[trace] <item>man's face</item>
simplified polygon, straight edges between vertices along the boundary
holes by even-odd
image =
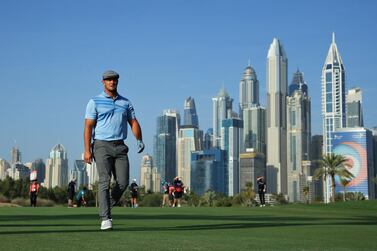
[[[115,79],[108,79],[102,80],[102,82],[104,86],[105,90],[110,91],[108,92],[112,92],[117,91],[118,79],[114,78]]]

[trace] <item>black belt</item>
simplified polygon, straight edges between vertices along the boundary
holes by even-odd
[[[109,143],[115,145],[122,145],[124,144],[124,140],[109,140],[111,141],[103,140],[94,140],[96,141]]]

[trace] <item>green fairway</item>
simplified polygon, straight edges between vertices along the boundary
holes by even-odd
[[[0,236],[1,250],[377,250],[377,200],[353,202],[341,203],[333,205],[294,205],[258,208],[117,208],[113,209],[114,230],[105,232],[99,230],[98,208],[65,208],[61,207],[43,208],[0,208]]]

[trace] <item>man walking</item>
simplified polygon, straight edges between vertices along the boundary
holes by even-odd
[[[118,94],[117,90],[119,77],[119,74],[114,71],[105,71],[102,76],[102,82],[104,90],[101,94],[91,99],[87,105],[85,118],[84,139],[84,144],[85,148],[84,155],[84,160],[87,164],[92,162],[92,157],[96,161],[99,177],[98,192],[101,223],[101,230],[105,230],[112,229],[112,221],[111,208],[118,203],[129,182],[129,171],[128,146],[123,142],[127,137],[128,123],[138,143],[138,153],[142,152],[144,148],[144,144],[142,141],[142,132],[135,115],[134,109],[130,101],[126,98]],[[113,175],[115,183],[110,196],[110,182]]]
[[[137,202],[138,192],[138,186],[136,182],[136,178],[135,180],[134,178],[130,186],[131,200],[131,207],[133,208],[137,208],[138,206]]]
[[[266,188],[266,184],[263,177],[262,176],[257,178],[258,192],[260,200],[260,207],[264,207],[265,205],[265,196]]]
[[[74,177],[70,182],[68,185],[67,193],[68,201],[68,207],[71,208],[73,207],[73,197],[74,199],[76,188],[75,190],[76,184],[76,178]]]

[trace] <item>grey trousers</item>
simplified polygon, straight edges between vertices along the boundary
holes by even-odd
[[[111,208],[117,203],[118,203],[129,182],[129,171],[128,148],[123,141],[111,141],[95,140],[93,147],[93,151],[99,177],[98,190],[99,209],[100,209],[99,215],[102,220],[112,219],[111,212]],[[114,176],[115,184],[111,191],[111,197],[110,194],[110,182],[112,176]]]

